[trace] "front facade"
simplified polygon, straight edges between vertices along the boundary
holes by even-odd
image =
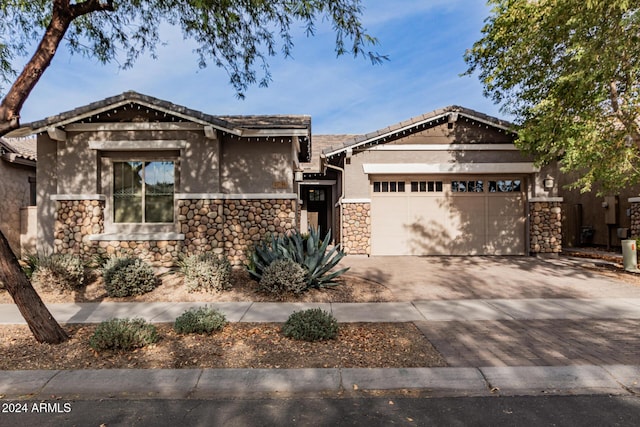
[[[561,198],[557,197],[556,177],[551,168],[541,170],[514,146],[515,135],[509,124],[469,109],[453,106],[426,114],[363,136],[354,137],[323,151],[323,164],[327,169],[340,170],[344,183],[339,198],[341,240],[346,252],[353,254],[386,255],[515,255],[559,253],[562,247],[561,224]]]
[[[208,252],[223,254],[235,264],[242,264],[251,246],[268,235],[315,228],[331,235],[350,254],[383,255],[519,255],[561,252],[561,198],[557,197],[557,181],[553,168],[541,170],[515,147],[510,124],[462,107],[447,107],[366,135],[315,135],[312,142],[309,116],[211,116],[131,91],[27,125],[12,134],[37,134],[39,166],[37,173],[38,253],[72,253],[86,257],[124,253],[137,255],[157,266],[173,266],[181,255]]]
[[[37,171],[38,193],[38,253],[74,253],[87,258],[97,254],[129,253],[143,258],[157,266],[172,266],[181,254],[212,252],[224,254],[235,264],[242,263],[250,246],[268,233],[284,233],[296,227],[298,197],[295,191],[294,175],[299,161],[307,159],[310,136],[310,118],[306,116],[211,116],[134,92],[128,92],[25,126],[16,133],[38,133],[38,155],[41,160]]]

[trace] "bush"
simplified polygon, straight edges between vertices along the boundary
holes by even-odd
[[[295,312],[289,316],[282,328],[284,335],[295,340],[314,341],[326,340],[335,338],[338,332],[339,327],[337,321],[334,316],[329,313],[318,308]]]
[[[33,256],[29,257],[26,270],[31,272],[30,278],[33,284],[37,284],[44,289],[51,290],[55,290],[61,292],[77,290],[83,286],[85,278],[85,269],[82,260],[78,256],[70,254],[54,254],[47,256]]]
[[[142,347],[149,344],[157,342],[159,338],[156,327],[142,319],[113,319],[100,323],[89,340],[89,345],[94,349],[98,351],[103,350],[129,350]]]
[[[327,252],[331,236],[331,230],[320,240],[319,231],[312,229],[309,235],[304,235],[294,230],[290,234],[266,240],[258,244],[250,254],[248,271],[255,279],[259,281],[267,267],[277,260],[288,259],[305,267],[306,271],[305,279],[306,287],[317,288],[335,285],[334,279],[346,272],[348,268],[330,272],[346,254],[340,250],[339,244]]]
[[[208,254],[202,254],[198,255],[192,255],[181,259],[179,263],[180,270],[184,275],[184,282],[189,292],[200,291],[213,291],[218,292],[231,288],[230,274],[231,276],[231,266],[228,260],[224,257]]]
[[[103,268],[103,273],[104,285],[108,295],[112,297],[123,297],[143,294],[151,291],[158,285],[158,281],[151,266],[142,260],[137,258],[125,257],[111,257],[105,264]]]
[[[210,333],[214,331],[222,330],[226,324],[226,318],[224,314],[215,309],[207,307],[202,307],[197,309],[191,309],[185,312],[176,319],[174,325],[174,330],[178,333],[184,334],[191,333],[196,333],[201,334]]]
[[[289,259],[281,259],[273,262],[265,269],[259,282],[259,290],[261,291],[280,295],[286,293],[291,293],[298,294],[307,290],[306,275],[306,270],[300,265]]]

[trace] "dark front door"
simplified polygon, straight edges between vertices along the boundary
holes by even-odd
[[[317,227],[322,234],[325,234],[329,230],[328,219],[328,212],[329,188],[320,186],[309,186],[305,191],[309,226]]]

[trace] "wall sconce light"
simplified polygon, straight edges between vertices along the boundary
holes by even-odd
[[[552,177],[548,177],[543,180],[543,184],[545,189],[548,190],[552,189],[554,186],[554,178]]]
[[[303,180],[303,172],[301,171],[295,171],[294,178],[296,182],[304,181]]]

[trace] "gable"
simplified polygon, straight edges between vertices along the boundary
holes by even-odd
[[[408,133],[390,141],[389,144],[467,144],[499,144],[512,143],[515,139],[515,135],[504,130],[480,123],[468,118],[459,118],[455,123],[441,122],[433,126],[417,131]]]

